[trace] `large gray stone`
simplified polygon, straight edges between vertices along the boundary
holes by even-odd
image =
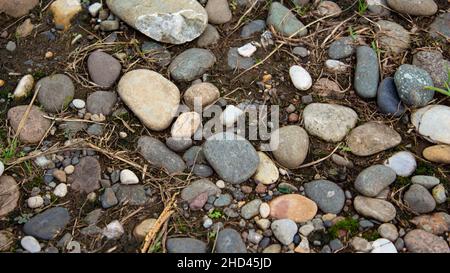
[[[408,49],[411,41],[409,32],[400,25],[394,22],[389,21],[385,20],[379,20],[377,23],[379,27],[378,34],[377,32],[379,42],[382,49],[395,54],[400,54]]]
[[[443,55],[438,51],[420,51],[413,55],[413,65],[421,68],[428,72],[432,79],[435,87],[444,88],[445,84],[448,80],[448,72],[450,68],[450,61],[444,59]]]
[[[271,134],[270,147],[275,158],[279,163],[285,167],[290,168],[294,168],[298,167],[303,163],[306,158],[309,148],[309,139],[308,135],[304,129],[298,126],[291,125],[282,127],[276,131]]]
[[[56,74],[43,78],[37,82],[35,89],[37,91],[39,88],[39,92],[37,98],[39,102],[44,108],[47,111],[53,113],[63,111],[69,104],[72,100],[74,96],[75,92],[75,88],[73,83],[71,79],[67,76],[63,74]]]
[[[412,15],[421,16],[429,16],[433,15],[437,12],[438,8],[437,4],[432,0],[387,0],[389,7],[401,13]]]
[[[356,51],[357,57],[357,62],[355,71],[354,82],[354,87],[358,95],[364,98],[374,98],[376,97],[379,79],[379,73],[378,58],[376,52],[371,48],[367,46],[359,46]]]
[[[272,26],[279,32],[283,35],[289,37],[295,34],[295,36],[303,36],[307,34],[307,29],[303,23],[299,21],[291,11],[280,3],[278,2],[272,2],[272,3],[269,9],[269,14],[267,18],[267,24]]]
[[[396,214],[396,209],[392,204],[387,201],[379,199],[360,196],[357,196],[354,200],[354,207],[357,212],[362,215],[366,217],[372,218],[381,222],[389,222],[395,218]]]
[[[331,59],[341,59],[346,58],[354,54],[355,50],[355,45],[357,41],[354,37],[348,36],[339,39],[330,44],[330,46],[328,50],[328,54]]]
[[[50,240],[54,239],[57,235],[61,233],[69,222],[70,220],[70,216],[68,210],[65,208],[59,207],[55,207],[46,210],[30,219],[23,227],[23,231],[28,235],[44,240]]]
[[[92,114],[102,114],[106,116],[112,113],[113,108],[116,103],[117,99],[117,97],[116,93],[107,91],[97,91],[93,93],[87,98],[86,107],[88,112]]]
[[[397,88],[398,95],[403,102],[409,106],[418,107],[424,106],[433,99],[435,91],[431,90],[427,90],[426,87],[434,87],[433,81],[430,75],[427,71],[416,66],[407,64],[404,64],[399,67],[394,76],[395,83]]]
[[[344,205],[345,201],[345,195],[343,190],[336,184],[330,181],[326,180],[317,180],[309,183],[304,184],[306,196],[313,200],[324,213],[329,213],[338,214],[342,209]]]
[[[382,165],[374,165],[367,168],[360,172],[355,181],[354,185],[356,190],[362,194],[369,197],[375,197],[379,194],[396,180],[396,173],[390,168],[386,166]]]
[[[424,187],[418,184],[412,184],[409,189],[405,192],[404,196],[404,200],[411,210],[415,212],[420,214],[432,212],[436,206],[436,201],[428,190]]]
[[[442,238],[425,231],[418,229],[416,229],[409,232],[405,235],[405,245],[409,252],[416,253],[450,253],[450,249],[448,243]]]
[[[171,64],[169,66],[169,70],[172,78],[177,81],[192,81],[203,75],[206,71],[214,65],[216,61],[216,57],[214,55],[210,50],[198,48],[191,48],[181,53],[175,57]]]
[[[119,76],[121,71],[121,64],[117,59],[110,55],[104,52],[100,51],[95,51],[89,55],[87,63],[89,74],[93,82],[102,87],[108,88],[112,86],[115,82]]]
[[[432,24],[431,23],[430,28],[431,36],[434,38],[443,39],[444,37],[448,39],[450,38],[450,12],[447,12],[436,17]]]
[[[236,230],[229,228],[225,228],[219,232],[217,236],[216,247],[216,252],[219,253],[247,253],[246,247],[244,243],[240,234]]]

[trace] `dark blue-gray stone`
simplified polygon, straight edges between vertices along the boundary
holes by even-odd
[[[247,253],[246,247],[239,232],[235,230],[230,228],[226,228],[219,232],[217,236],[216,247],[216,252],[219,253]]]
[[[241,31],[241,37],[244,38],[248,38],[252,36],[256,33],[262,32],[265,29],[266,25],[265,21],[263,20],[255,20],[250,22],[243,27]]]
[[[135,206],[140,205],[145,205],[148,200],[145,189],[143,185],[121,185],[121,184],[117,186],[116,191],[116,196],[119,202],[119,203],[123,204],[127,201],[129,205]]]
[[[278,2],[273,2],[270,7],[269,12],[267,19],[267,24],[272,26],[279,32],[283,35],[289,37],[296,33],[295,37],[296,36],[303,36],[307,34],[307,29],[302,22],[300,22],[292,12],[287,8]]]
[[[138,141],[138,150],[141,155],[154,166],[162,168],[166,170],[170,174],[182,173],[186,167],[186,165],[182,158],[177,154],[169,149],[166,145],[159,140],[155,138],[148,136],[141,136]]]
[[[230,205],[232,201],[232,198],[230,194],[221,194],[214,202],[214,206],[219,207],[224,207]]]
[[[222,179],[233,184],[237,184],[245,181],[255,173],[259,163],[259,157],[255,149],[251,143],[244,138],[231,133],[225,132],[227,133],[219,133],[212,136],[203,144],[203,152],[208,162],[211,166]]]
[[[190,138],[176,138],[170,137],[166,139],[166,145],[172,150],[176,152],[181,152],[186,150],[187,149],[192,146],[192,139]]]
[[[212,168],[207,165],[200,164],[196,164],[193,169],[193,173],[196,175],[200,177],[204,177],[205,178],[210,176],[213,175],[214,171],[213,172]]]
[[[186,163],[189,168],[195,164],[202,164],[206,163],[206,159],[205,157],[201,146],[193,146],[187,150],[183,155],[183,159]]]
[[[32,218],[24,225],[23,230],[25,234],[44,240],[51,240],[55,238],[66,227],[70,220],[70,216],[68,211],[66,208],[58,207],[47,209],[47,210],[37,215]]]
[[[364,98],[374,98],[376,97],[379,80],[379,75],[378,58],[376,52],[371,48],[367,46],[359,46],[356,51],[357,59],[354,82],[354,86],[357,94]]]
[[[344,205],[345,201],[345,195],[343,190],[336,184],[330,181],[326,180],[317,180],[311,182],[304,185],[306,196],[313,200],[324,213],[329,213],[338,214],[342,209]]]
[[[441,39],[445,38],[442,35],[446,36],[447,39],[450,39],[450,12],[447,12],[436,17],[436,18],[430,26],[430,33],[433,38],[437,38]]]
[[[167,241],[166,246],[168,253],[206,253],[207,244],[202,241],[196,239],[190,238],[169,238]]]
[[[427,71],[416,66],[407,64],[404,64],[399,67],[394,76],[395,83],[396,85],[398,94],[400,98],[405,104],[409,106],[420,107],[424,106],[433,99],[434,95],[434,91],[425,89],[428,86],[433,86],[433,81],[431,77]]]
[[[346,37],[344,37],[337,40],[333,42],[330,46],[328,50],[328,54],[331,59],[341,59],[346,58],[352,55],[355,51],[355,43],[354,45],[355,40],[350,36]]]
[[[255,63],[254,59],[250,57],[243,57],[238,53],[238,49],[233,47],[229,49],[227,56],[227,62],[229,69],[247,69],[253,66]]]
[[[203,75],[206,71],[214,65],[216,61],[216,57],[214,55],[210,50],[198,48],[192,48],[183,52],[176,57],[174,59],[168,68],[173,79],[177,81],[192,81]]]
[[[389,77],[383,80],[380,84],[377,93],[377,103],[379,111],[384,114],[390,114],[397,117],[405,112],[405,108],[402,103],[397,93],[397,90],[394,79],[395,78]]]

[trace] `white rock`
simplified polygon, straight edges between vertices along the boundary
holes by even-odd
[[[309,224],[306,224],[300,227],[299,230],[300,234],[305,235],[303,236],[308,236],[310,233],[314,231],[314,229],[315,229],[313,224],[311,223],[307,223]]]
[[[432,189],[432,194],[436,202],[436,203],[441,204],[445,203],[447,201],[446,190],[442,183],[436,186]]]
[[[45,157],[46,156],[40,156],[35,159],[35,162],[39,167],[44,168],[45,168],[52,164],[53,162]]]
[[[264,231],[268,229],[269,228],[271,223],[270,220],[262,218],[263,219],[260,219],[256,221],[256,225],[262,230]]]
[[[312,79],[309,73],[303,67],[296,65],[295,65],[290,68],[289,72],[291,80],[293,84],[297,89],[302,90],[307,90],[311,88],[312,84]]]
[[[411,121],[415,127],[419,134],[423,136],[429,140],[434,143],[443,144],[450,144],[450,107],[442,105],[431,105],[422,108],[418,110],[411,115]]]
[[[325,65],[326,67],[329,71],[338,73],[341,72],[346,72],[348,65],[340,61],[336,60],[335,60],[330,59],[325,61]]]
[[[27,203],[28,207],[34,209],[34,208],[38,208],[44,205],[44,201],[42,197],[40,196],[34,196],[29,198],[28,197]]]
[[[118,220],[114,220],[106,226],[103,230],[103,235],[109,239],[119,239],[124,233],[124,229],[122,225]]]
[[[69,165],[64,168],[64,172],[68,175],[72,174],[74,172],[75,168],[73,165]]]
[[[397,250],[395,246],[392,242],[387,239],[383,238],[380,238],[372,242],[372,249],[371,253],[397,253]]]
[[[3,173],[5,168],[4,169],[4,165],[2,161],[0,161],[0,177]]]
[[[258,233],[253,229],[250,229],[248,235],[247,240],[252,243],[255,244],[259,244],[259,242],[263,239],[263,235],[262,235]]]
[[[208,218],[205,218],[203,222],[203,227],[206,228],[210,228],[213,224],[213,223],[212,219]]]
[[[85,102],[84,100],[78,99],[74,99],[72,102],[73,106],[78,109],[82,109],[85,108],[86,103]]]
[[[394,170],[394,171],[398,176],[407,177],[413,174],[417,167],[417,163],[413,154],[404,150],[393,155],[384,162],[384,165]]]
[[[171,134],[173,138],[190,138],[197,130],[200,127],[201,123],[201,117],[199,113],[195,112],[187,112],[181,114],[174,123],[171,130]]]
[[[102,4],[98,2],[91,4],[88,9],[90,14],[91,14],[92,17],[97,17],[97,16],[99,12],[102,8]]]
[[[125,169],[120,172],[120,180],[122,184],[128,184],[126,185],[134,184],[138,184],[139,182],[139,180],[135,173],[130,170],[126,169]]]
[[[126,132],[121,131],[120,133],[119,131],[119,136],[123,139],[127,137],[128,136]]]
[[[64,183],[59,183],[61,184],[57,185],[53,192],[55,196],[59,197],[61,198],[66,196],[68,192],[68,189],[66,184]]]
[[[21,78],[13,94],[14,99],[21,99],[27,97],[30,93],[34,85],[34,80],[33,76],[28,74]]]
[[[238,52],[241,56],[246,57],[250,57],[252,56],[255,51],[256,53],[257,48],[252,44],[250,43],[248,43],[243,46],[238,48]]]
[[[298,230],[297,226],[295,222],[289,219],[282,219],[280,220],[276,220],[271,224],[271,228],[275,237],[283,244],[286,245],[292,244],[294,237]]]
[[[269,204],[264,202],[264,203],[261,204],[259,208],[259,212],[261,217],[263,218],[267,218],[270,214],[270,208]]]
[[[225,188],[225,186],[226,186],[224,181],[223,180],[219,180],[216,182],[216,186],[221,189]]]
[[[227,126],[225,127],[230,127],[234,125],[234,123],[238,121],[239,117],[245,113],[240,109],[233,105],[228,105],[221,115],[220,119],[223,125]]]
[[[269,185],[274,183],[278,180],[279,176],[279,172],[278,169],[271,159],[264,153],[262,152],[258,152],[259,158],[259,164],[257,168],[256,172],[254,176],[254,180],[266,185]]]
[[[31,253],[38,253],[41,251],[41,247],[39,243],[34,237],[30,236],[26,236],[21,239],[21,246],[26,250]]]

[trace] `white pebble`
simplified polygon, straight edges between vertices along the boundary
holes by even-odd
[[[139,180],[135,173],[130,170],[126,169],[125,169],[121,171],[120,176],[120,180],[122,184],[138,184],[139,182]]]
[[[417,164],[414,155],[411,153],[406,151],[402,151],[396,153],[389,158],[384,162],[384,165],[393,169],[395,173],[399,176],[406,177],[410,176],[416,170],[417,166]]]
[[[284,176],[287,175],[287,171],[281,168],[279,168],[279,173]]]
[[[249,43],[248,43],[243,46],[238,48],[238,52],[241,56],[246,57],[251,57],[257,49],[253,44]]]
[[[220,119],[222,123],[223,124],[227,127],[231,127],[238,120],[240,116],[244,114],[244,112],[240,109],[233,105],[228,105],[221,115]]]
[[[4,170],[4,165],[0,160],[0,176],[3,174]]]
[[[52,161],[48,159],[44,156],[40,156],[35,159],[35,162],[39,167],[44,168],[48,167],[49,165],[53,163]]]
[[[64,168],[64,172],[69,175],[73,173],[75,169],[76,168],[72,165],[69,165]]]
[[[307,223],[309,224],[306,224],[300,227],[299,230],[300,234],[305,235],[303,236],[308,236],[310,233],[314,231],[314,229],[315,229],[313,224],[311,223]]]
[[[371,253],[397,253],[397,250],[394,244],[390,241],[386,239],[382,238],[374,241],[372,244],[373,249],[372,249]]]
[[[212,219],[208,218],[206,218],[203,223],[203,227],[206,228],[210,228],[213,224],[213,223]]]
[[[88,9],[90,14],[91,14],[92,17],[97,17],[98,14],[102,7],[102,4],[98,2],[91,4]]]
[[[15,99],[19,99],[27,97],[30,93],[34,85],[34,80],[33,76],[28,74],[21,78],[15,90],[14,91],[13,96]]]
[[[219,180],[216,182],[216,186],[221,189],[225,188],[225,182],[223,180]]]
[[[119,239],[124,233],[124,229],[122,225],[118,220],[114,220],[106,226],[103,230],[103,235],[109,239]]]
[[[348,66],[344,63],[340,61],[336,60],[332,60],[330,59],[325,62],[326,69],[327,68],[329,71],[334,72],[344,72],[346,71]]]
[[[38,253],[41,251],[41,247],[39,243],[34,237],[30,236],[26,236],[21,239],[21,246],[26,250],[31,253]]]
[[[42,197],[40,196],[33,196],[28,199],[27,202],[28,207],[34,209],[34,208],[38,208],[44,205],[44,201]]]
[[[262,203],[259,208],[259,212],[261,217],[263,218],[267,218],[270,214],[270,207],[268,203]]]
[[[126,138],[127,137],[127,133],[125,132],[119,132],[120,139],[121,138]]]
[[[295,65],[290,68],[289,73],[292,82],[295,87],[300,90],[307,90],[311,88],[312,84],[312,79],[309,73],[303,67],[296,65]]]
[[[67,195],[68,189],[66,184],[64,183],[59,183],[61,184],[57,185],[53,192],[55,196],[62,198],[63,197]]]
[[[73,106],[78,109],[82,109],[85,108],[85,101],[80,99],[74,99],[72,102]]]

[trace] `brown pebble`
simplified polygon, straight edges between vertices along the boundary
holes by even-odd
[[[262,194],[266,192],[267,191],[267,187],[264,184],[260,183],[256,186],[255,190],[257,193]]]
[[[53,172],[53,176],[60,182],[61,182],[65,183],[67,180],[66,173],[63,171],[58,169]]]
[[[248,186],[244,186],[246,185],[242,186],[241,187],[241,191],[244,193],[249,194],[253,191],[252,187]]]

